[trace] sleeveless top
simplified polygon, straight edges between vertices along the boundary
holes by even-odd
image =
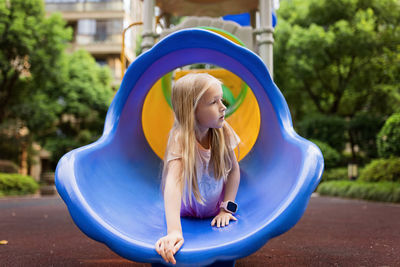
[[[192,193],[192,205],[190,205],[188,196],[182,196],[181,207],[181,211],[180,213],[182,217],[188,216],[191,217],[203,218],[215,216],[219,213],[220,205],[224,198],[225,186],[223,179],[216,180],[214,177],[213,164],[210,164],[211,152],[211,145],[209,149],[204,148],[196,139],[196,146],[195,151],[196,155],[197,177],[197,182],[199,187],[199,191],[204,201],[204,205],[197,202],[193,192]],[[181,158],[181,155],[179,147],[175,145],[170,145],[166,152],[166,165],[170,161],[176,159]],[[225,120],[226,129],[228,129],[228,136],[230,139],[231,150],[237,147],[241,140],[228,123]],[[176,144],[178,140],[176,134],[175,136],[172,131],[169,138],[168,144]],[[183,201],[183,197],[186,197],[186,206]]]

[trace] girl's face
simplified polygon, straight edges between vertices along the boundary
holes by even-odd
[[[206,130],[209,128],[221,128],[223,124],[224,120],[226,107],[222,102],[223,93],[222,88],[220,84],[212,84],[206,91],[200,99],[196,108],[195,113],[198,128],[202,130]]]

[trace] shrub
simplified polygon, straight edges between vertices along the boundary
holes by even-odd
[[[318,194],[325,195],[343,197],[379,201],[400,203],[400,183],[394,182],[377,182],[373,183],[369,182],[353,181],[329,181],[320,184],[317,190]]]
[[[379,156],[387,158],[391,156],[400,156],[400,113],[396,113],[389,117],[386,121],[384,125],[378,134],[377,138],[377,142],[378,152]]]
[[[320,149],[322,153],[324,158],[325,168],[331,168],[337,166],[340,161],[340,154],[334,149],[326,143],[323,142],[318,140],[312,140],[314,139],[310,140],[310,141],[316,144]]]
[[[1,159],[5,160],[10,160],[14,162],[20,162],[21,146],[22,146],[20,138],[17,138],[13,135],[17,135],[17,133],[16,132],[12,132],[13,136],[12,137],[4,133],[10,130],[15,131],[10,122],[5,122],[7,123],[0,124],[0,153]]]
[[[400,182],[400,158],[392,158],[388,159],[380,159],[374,160],[366,166],[360,174],[359,181],[371,182],[388,181],[396,182]]]
[[[357,153],[356,160],[357,161],[353,162],[353,155],[352,155],[351,151],[343,151],[341,155],[341,161],[339,165],[340,166],[348,166],[349,163],[353,163],[351,162],[358,164],[358,166],[364,166],[370,162],[371,162],[371,158],[369,158],[366,154],[362,153]]]
[[[0,160],[0,172],[7,173],[17,173],[18,171],[18,167],[14,162],[6,160]]]
[[[345,136],[346,132],[346,122],[343,118],[336,116],[330,116],[326,115],[316,114],[307,117],[301,121],[298,125],[298,130],[301,135],[308,139],[314,139],[319,140],[328,144],[336,150],[341,151],[344,149],[346,140]]]
[[[377,152],[376,136],[382,127],[384,123],[384,119],[380,116],[374,114],[362,112],[357,114],[349,121],[348,126],[349,133],[352,137],[354,144],[358,145],[360,149],[365,153],[368,158],[377,158],[378,155]]]
[[[342,180],[348,180],[348,172],[347,167],[342,167],[338,168],[334,168],[325,170],[323,174],[322,179],[323,181]]]
[[[18,174],[12,174],[0,173],[0,195],[15,195],[32,194],[36,192],[36,191],[39,187],[38,183],[31,177]]]

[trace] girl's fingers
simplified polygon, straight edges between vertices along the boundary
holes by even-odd
[[[174,240],[167,238],[162,238],[157,241],[155,245],[157,253],[160,254],[166,263],[171,263],[176,264],[176,261],[174,257],[174,254],[180,249],[184,242],[183,238],[173,238],[176,240]]]
[[[174,255],[178,250],[179,252],[179,250],[183,244],[184,242],[184,240],[182,239],[175,245],[174,250]]]
[[[224,227],[228,225],[229,220],[229,216],[224,216],[223,219],[223,225]]]
[[[171,241],[169,241],[167,246],[166,255],[168,259],[171,263],[175,264],[176,262],[173,256],[173,245]]]
[[[161,242],[160,249],[161,255],[164,260],[168,263],[168,261],[165,253],[164,246],[164,242]]]
[[[234,220],[237,221],[238,219],[231,214],[230,214],[226,216],[218,216],[214,218],[211,222],[211,226],[223,227],[229,225],[230,220]]]
[[[167,255],[169,262],[174,263],[172,264],[176,264],[176,263],[175,259],[173,255],[173,251],[169,251]]]
[[[158,240],[155,244],[155,248],[157,252],[157,253],[161,255],[160,252],[160,247],[159,249],[160,245],[160,240]]]

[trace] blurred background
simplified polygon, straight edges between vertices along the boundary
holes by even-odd
[[[170,33],[183,28],[203,26],[222,34],[260,55],[286,99],[291,112],[295,130],[302,136],[313,141],[320,147],[325,159],[325,172],[317,191],[321,194],[400,203],[400,3],[396,0],[262,0],[258,1],[224,0],[143,0],[0,0],[0,196],[32,194],[55,195],[54,172],[59,158],[72,149],[94,142],[101,136],[106,113],[126,69],[136,58]],[[219,67],[206,64],[196,64],[184,66],[167,77],[169,85],[183,71],[213,70]],[[226,84],[224,99],[228,106],[238,102],[242,87]]]

